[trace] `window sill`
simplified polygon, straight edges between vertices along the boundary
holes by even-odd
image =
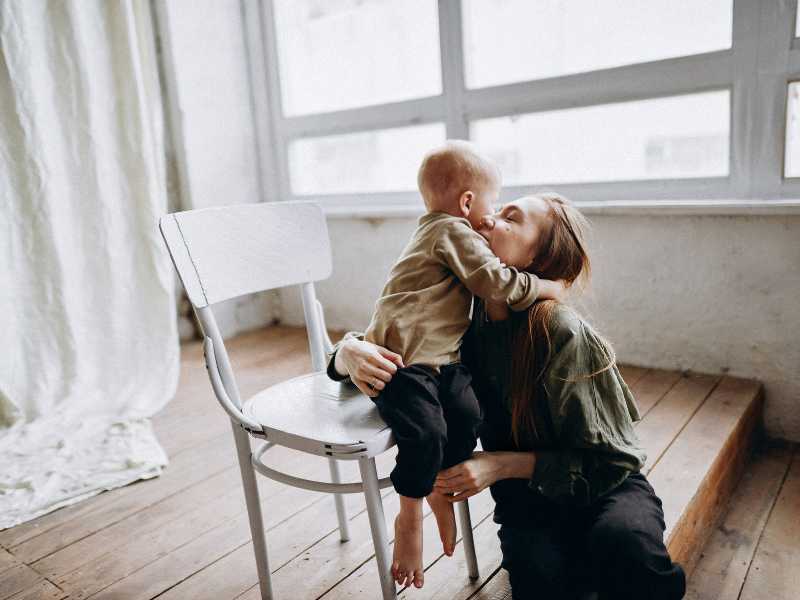
[[[669,215],[689,216],[700,215],[747,216],[751,215],[768,216],[800,215],[800,200],[790,199],[777,199],[773,200],[678,200],[575,202],[583,213],[589,215],[629,215],[633,216],[648,215],[658,216]],[[417,218],[424,213],[420,206],[399,204],[393,205],[338,204],[326,206],[324,200],[320,202],[328,219],[402,219]]]

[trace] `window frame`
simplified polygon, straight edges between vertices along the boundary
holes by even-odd
[[[241,0],[252,88],[252,102],[256,123],[262,188],[265,200],[313,200],[334,211],[396,209],[421,206],[417,192],[384,192],[300,195],[291,193],[287,148],[295,138],[342,134],[443,121],[448,138],[469,139],[469,122],[476,119],[680,95],[726,89],[731,92],[729,175],[722,177],[521,185],[504,187],[501,201],[543,189],[556,189],[580,205],[594,206],[641,201],[650,209],[663,203],[665,207],[693,200],[705,202],[764,203],[800,198],[800,177],[784,178],[785,136],[788,84],[800,78],[800,37],[795,37],[797,2],[761,2],[757,0],[733,0],[731,49],[477,89],[465,88],[461,0],[438,0],[442,95],[323,113],[290,117],[283,117],[272,0]]]

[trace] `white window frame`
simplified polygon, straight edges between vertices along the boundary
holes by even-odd
[[[583,206],[629,206],[640,201],[649,211],[660,206],[676,208],[696,201],[699,207],[742,206],[746,213],[765,206],[788,207],[795,213],[800,206],[800,178],[783,178],[788,83],[800,79],[800,38],[795,37],[796,0],[733,0],[731,49],[562,76],[469,90],[464,82],[461,0],[438,0],[438,7],[443,93],[436,96],[311,115],[284,117],[281,112],[281,98],[272,0],[241,0],[253,88],[253,103],[259,143],[264,200],[314,200],[335,211],[367,209],[385,213],[421,206],[417,192],[384,192],[307,195],[291,193],[287,147],[295,139],[439,122],[445,123],[447,138],[468,139],[470,120],[729,89],[731,104],[729,176],[723,177],[522,185],[504,187],[501,199],[505,200],[541,189],[556,189]]]

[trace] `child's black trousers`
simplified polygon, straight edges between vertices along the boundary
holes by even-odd
[[[440,372],[426,365],[412,365],[399,369],[374,401],[382,417],[391,428],[398,447],[396,464],[390,476],[397,494],[409,497],[420,498],[431,493],[436,476],[440,470],[457,464],[469,458],[477,443],[477,432],[481,419],[480,406],[471,385],[471,376],[467,368],[458,362],[440,367]]]

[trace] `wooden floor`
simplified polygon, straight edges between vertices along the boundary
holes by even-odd
[[[0,533],[0,600],[83,598],[256,600],[259,595],[246,513],[229,421],[212,397],[198,343],[183,348],[181,379],[177,397],[153,421],[172,462],[161,477],[111,491]],[[645,416],[637,426],[649,457],[646,472],[664,502],[671,551],[693,561],[705,526],[710,533],[715,523],[708,523],[709,510],[719,516],[728,497],[722,492],[735,486],[740,472],[725,465],[743,464],[759,403],[760,385],[732,378],[626,367],[623,372]],[[792,448],[769,448],[749,469],[730,514],[711,539],[709,550],[697,566],[704,587],[693,586],[694,598],[797,598],[800,564],[800,458],[792,458]],[[365,507],[360,495],[346,495],[351,525],[351,541],[340,543],[330,496],[291,488],[259,477],[276,598],[378,599],[379,589]],[[482,578],[469,582],[460,548],[453,559],[441,556],[432,518],[425,518],[426,587],[401,594],[401,598],[484,599],[510,598],[506,575],[499,570],[500,552],[491,515],[492,503],[487,490],[470,501]],[[310,369],[303,330],[275,327],[238,337],[229,346],[243,396]],[[326,460],[277,448],[269,452],[269,462],[301,476],[326,478]],[[389,524],[398,510],[396,494],[385,489],[384,507]],[[392,452],[378,460],[382,476],[393,464]],[[345,479],[356,479],[356,465],[345,464]],[[715,590],[736,590],[725,596]]]
[[[758,449],[743,476],[724,517],[714,531],[692,576],[687,597],[692,600],[730,600],[741,599],[800,600],[800,453],[796,445],[772,443]]]

